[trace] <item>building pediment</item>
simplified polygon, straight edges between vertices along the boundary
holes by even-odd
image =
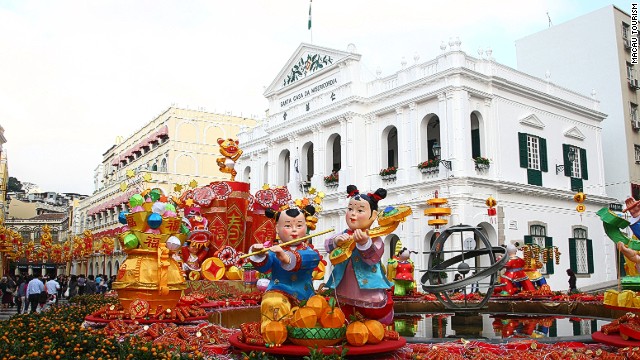
[[[536,115],[532,114],[530,114],[520,119],[519,122],[524,125],[530,126],[535,128],[542,129],[546,126],[545,125]]]
[[[306,82],[305,80],[326,72],[335,67],[341,62],[348,58],[359,60],[361,56],[358,54],[302,43],[289,59],[273,81],[265,91],[264,95],[266,97],[301,83]]]
[[[573,138],[579,140],[583,140],[586,138],[584,134],[576,127],[575,126],[565,131],[564,134],[565,137]]]

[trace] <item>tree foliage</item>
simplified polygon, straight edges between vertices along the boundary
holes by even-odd
[[[10,192],[18,192],[23,190],[23,186],[21,182],[16,178],[14,177],[9,177],[7,187],[7,191]]]

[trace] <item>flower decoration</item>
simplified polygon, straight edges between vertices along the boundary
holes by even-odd
[[[338,172],[333,171],[329,176],[324,177],[324,180],[325,184],[333,184],[338,182],[339,181],[339,177]]]
[[[440,160],[438,159],[429,159],[431,160],[427,160],[418,164],[418,169],[434,168],[438,167]]]
[[[383,176],[396,174],[397,170],[397,167],[393,166],[386,168],[380,170],[379,175]]]
[[[481,165],[479,164],[485,165],[489,165],[491,161],[487,158],[479,156],[473,159],[476,165]]]

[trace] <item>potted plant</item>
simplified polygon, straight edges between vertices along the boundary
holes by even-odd
[[[338,185],[339,181],[339,177],[338,172],[334,171],[328,176],[324,177],[324,182],[327,187],[333,187]]]
[[[439,163],[440,163],[439,159],[432,159],[424,161],[418,164],[418,169],[423,173],[428,173],[437,172],[439,169]]]
[[[397,167],[393,166],[386,168],[380,170],[379,174],[383,179],[384,180],[392,180],[396,179]]]
[[[489,168],[490,166],[490,160],[487,158],[479,156],[473,159],[475,163],[476,169],[481,170],[485,170]]]

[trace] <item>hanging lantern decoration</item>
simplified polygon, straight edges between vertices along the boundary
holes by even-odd
[[[576,203],[578,203],[578,205],[576,207],[576,211],[580,213],[584,212],[586,210],[586,206],[582,203],[586,200],[586,195],[582,192],[577,192],[579,193],[575,194],[573,198]]]
[[[448,220],[441,217],[451,215],[451,209],[447,207],[439,207],[446,205],[448,201],[446,198],[438,198],[438,192],[436,189],[434,196],[434,198],[427,200],[427,204],[434,207],[424,209],[424,215],[430,217],[434,217],[434,219],[428,220],[428,225],[432,226],[436,229],[448,223]]]

